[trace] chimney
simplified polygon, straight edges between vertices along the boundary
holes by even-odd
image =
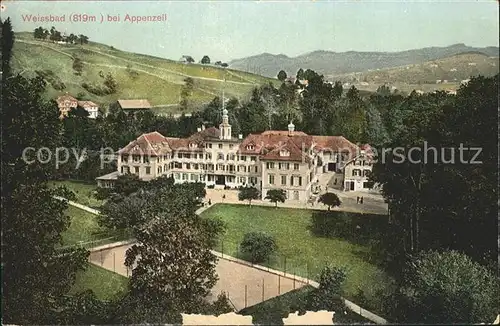
[[[241,134],[239,134],[238,137],[238,139],[241,139],[239,140],[243,139],[243,135]]]

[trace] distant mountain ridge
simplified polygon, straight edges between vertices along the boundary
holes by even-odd
[[[326,76],[331,75],[335,75],[401,66],[413,64],[418,64],[459,54],[472,52],[477,53],[484,53],[486,56],[499,57],[499,47],[492,46],[480,48],[472,47],[460,43],[444,47],[429,47],[396,52],[360,52],[356,51],[338,52],[321,50],[315,51],[294,57],[289,57],[283,54],[275,55],[267,53],[234,60],[230,61],[230,66],[235,69],[256,73],[269,77],[275,77],[280,70],[285,70],[288,75],[294,75],[299,68],[306,69],[311,69]]]

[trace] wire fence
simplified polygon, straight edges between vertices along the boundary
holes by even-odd
[[[255,261],[247,253],[243,252],[238,244],[221,239],[214,250],[220,252],[224,259],[224,255],[243,260],[253,265],[258,265],[266,267],[270,270],[276,270],[291,275],[294,277],[299,277],[314,280],[319,280],[319,276],[323,267],[323,264],[318,264],[313,261],[305,261],[292,256],[276,253],[271,254],[268,258],[262,261]]]
[[[95,233],[89,236],[84,240],[81,240],[69,245],[62,246],[57,248],[59,250],[65,250],[73,248],[80,248],[91,249],[100,246],[112,243],[131,239],[133,237],[133,233],[129,230],[118,230],[116,231],[108,231],[100,233]]]

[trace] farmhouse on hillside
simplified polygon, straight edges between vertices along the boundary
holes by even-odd
[[[93,118],[94,119],[98,117],[99,113],[99,106],[95,103],[91,101],[78,101],[78,106],[81,107],[86,110],[89,114],[89,118]]]
[[[63,119],[63,118],[68,116],[70,110],[77,107],[78,105],[78,100],[70,95],[66,92],[64,95],[60,96],[56,99],[58,106],[60,114],[60,118]]]

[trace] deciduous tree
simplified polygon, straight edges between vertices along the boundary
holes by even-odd
[[[260,198],[260,196],[259,192],[256,188],[252,187],[241,187],[238,194],[238,199],[241,201],[248,200],[249,204],[249,206],[251,206],[251,202],[252,200],[256,200]]]
[[[328,192],[326,193],[321,195],[319,199],[319,202],[323,203],[323,204],[328,206],[328,210],[331,210],[332,207],[336,207],[341,205],[341,202],[337,195],[333,193]]]
[[[204,64],[210,64],[210,60],[209,56],[205,55],[201,60],[201,63]]]
[[[282,82],[286,80],[287,76],[286,72],[284,70],[280,70],[277,76],[278,80],[280,80]]]
[[[286,199],[286,194],[285,190],[281,189],[272,189],[267,191],[265,199],[269,200],[271,202],[275,203],[275,207],[277,208],[278,202],[284,203]]]
[[[401,302],[407,304],[401,318],[400,322],[411,323],[442,324],[458,323],[463,324],[492,323],[498,313],[500,295],[499,290],[498,278],[484,267],[474,262],[468,257],[455,251],[448,251],[442,252],[431,251],[423,252],[409,262],[405,271],[401,291]]]

